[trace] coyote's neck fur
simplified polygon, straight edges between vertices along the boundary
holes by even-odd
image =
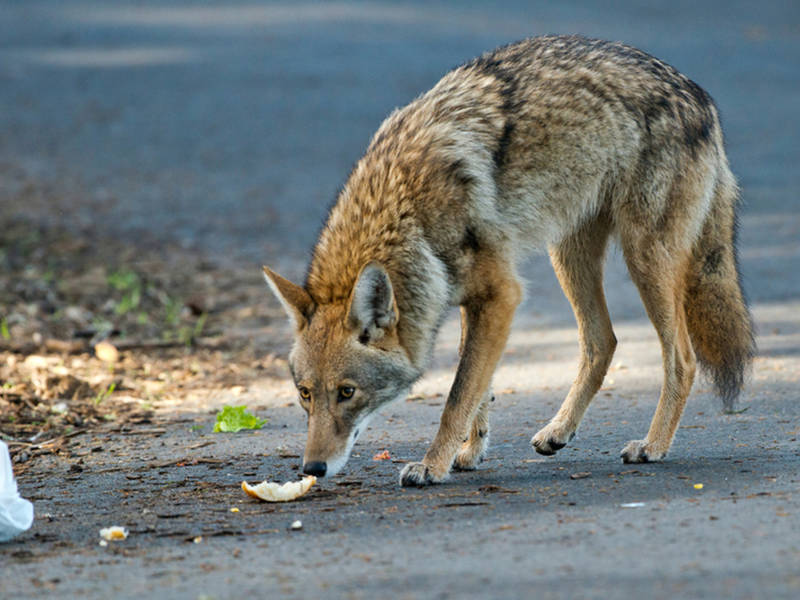
[[[331,213],[318,241],[309,270],[306,287],[316,303],[323,304],[344,302],[348,300],[360,270],[369,261],[379,261],[394,275],[402,275],[408,257],[404,253],[418,228],[412,204],[407,200],[414,190],[403,189],[403,183],[398,184],[401,189],[394,189],[393,182],[398,181],[393,172],[403,168],[375,157],[366,157],[356,167]]]
[[[370,261],[380,262],[390,274],[399,310],[398,335],[411,360],[419,368],[424,368],[438,328],[449,306],[461,303],[461,282],[480,246],[498,236],[494,166],[497,156],[491,140],[503,135],[505,121],[486,100],[489,96],[500,102],[500,91],[479,85],[462,90],[458,97],[440,93],[449,85],[447,76],[432,90],[391,115],[376,132],[364,157],[357,163],[330,214],[314,250],[305,287],[316,304],[347,303],[361,268]],[[486,75],[478,75],[478,80],[491,79]]]
[[[446,269],[425,240],[411,203],[404,200],[411,190],[400,191],[389,190],[392,166],[386,164],[387,177],[382,182],[377,178],[367,181],[358,179],[358,172],[365,167],[360,163],[350,182],[343,192],[321,235],[309,270],[306,288],[316,304],[348,304],[354,285],[363,266],[371,261],[380,262],[390,275],[399,313],[397,328],[398,337],[413,364],[422,372],[432,351],[431,331],[437,328],[450,303],[450,294]]]
[[[398,336],[410,359],[420,371],[424,369],[433,346],[433,337],[430,332],[437,329],[452,300],[451,274],[437,247],[431,246],[426,230],[426,217],[420,215],[419,199],[430,195],[434,185],[441,187],[441,182],[430,176],[443,161],[422,143],[420,152],[427,153],[426,159],[411,162],[395,153],[392,147],[381,143],[381,131],[379,131],[366,154],[355,167],[331,212],[314,251],[305,287],[316,304],[347,304],[360,271],[370,261],[380,262],[390,274],[399,311]],[[439,191],[455,196],[459,190],[446,189]],[[398,113],[393,118],[401,121],[404,117]],[[420,170],[420,164],[429,166]]]

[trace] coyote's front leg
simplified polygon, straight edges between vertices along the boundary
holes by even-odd
[[[484,395],[471,426],[469,434],[462,444],[457,454],[452,469],[459,471],[465,471],[474,470],[483,459],[488,449],[489,443],[489,404],[494,398],[490,388]]]
[[[491,389],[487,389],[473,420],[468,437],[464,441],[456,456],[453,466],[453,470],[467,471],[474,470],[484,457],[489,445],[489,403],[494,400]],[[459,357],[463,356],[466,343],[468,326],[466,309],[461,306],[461,336],[459,348]]]
[[[493,263],[480,270],[484,276],[480,283],[479,293],[473,295],[464,305],[467,329],[466,337],[455,379],[447,400],[436,437],[421,462],[407,464],[401,473],[400,482],[402,486],[421,486],[442,481],[448,476],[457,453],[468,434],[487,390],[493,373],[505,347],[514,313],[522,295],[521,287],[513,273],[509,272],[508,266]]]

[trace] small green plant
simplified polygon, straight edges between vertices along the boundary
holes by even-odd
[[[130,270],[123,269],[112,273],[107,278],[108,284],[116,290],[122,292],[122,296],[115,308],[115,312],[121,316],[137,308],[141,302],[142,292],[142,282],[138,274]]]
[[[201,335],[208,317],[208,313],[203,312],[199,317],[194,327],[193,332],[193,339],[197,339]]]
[[[114,288],[121,291],[125,291],[140,286],[139,276],[134,271],[127,269],[123,269],[113,272],[107,276],[107,282]]]
[[[165,320],[167,325],[174,326],[178,324],[183,304],[181,302],[169,297],[165,305]]]
[[[8,326],[7,319],[4,317],[0,323],[0,334],[7,342],[11,338]]]
[[[111,383],[106,390],[100,391],[94,399],[93,402],[96,406],[103,402],[106,399],[114,392],[117,383]]]
[[[179,328],[177,332],[177,339],[188,347],[192,345],[201,334],[207,319],[207,313],[202,313],[196,322],[194,326],[184,326]]]
[[[216,414],[216,422],[213,429],[213,433],[226,432],[237,432],[243,429],[260,429],[268,420],[260,418],[246,412],[246,406],[235,406],[224,405],[222,409]]]
[[[96,317],[92,319],[92,327],[96,330],[99,337],[104,338],[108,336],[114,327],[113,323],[107,320],[100,317]]]

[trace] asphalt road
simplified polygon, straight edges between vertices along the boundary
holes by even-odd
[[[501,392],[493,409],[493,446],[483,468],[427,490],[403,490],[396,485],[399,464],[370,460],[384,448],[400,461],[418,459],[431,439],[454,363],[456,323],[447,323],[433,370],[418,388],[428,399],[395,406],[369,430],[344,475],[324,482],[305,502],[271,508],[244,500],[235,485],[241,478],[291,477],[299,459],[279,456],[301,452],[305,427],[298,407],[287,407],[288,385],[249,391],[248,404],[265,406],[271,425],[260,433],[219,439],[192,454],[222,461],[223,468],[149,469],[153,462],[184,455],[200,434],[180,425],[124,461],[140,480],[107,470],[121,459],[98,457],[76,479],[62,462],[19,486],[35,500],[39,519],[31,532],[0,550],[0,597],[230,597],[246,595],[297,597],[621,597],[796,598],[800,593],[800,406],[797,401],[800,348],[800,150],[797,108],[800,104],[800,6],[795,2],[512,2],[306,3],[48,2],[0,2],[0,201],[26,193],[26,206],[12,205],[29,217],[79,228],[96,228],[132,241],[171,239],[220,261],[271,265],[298,277],[329,203],[383,117],[432,85],[446,70],[486,49],[530,35],[557,32],[624,40],[673,64],[709,91],[721,109],[731,164],[742,185],[741,262],[759,331],[760,354],[739,415],[722,416],[703,382],[697,384],[668,461],[656,465],[622,466],[617,454],[628,440],[642,437],[654,409],[660,377],[657,341],[617,255],[610,258],[606,293],[620,343],[613,371],[574,442],[553,459],[532,453],[527,440],[554,414],[575,370],[576,336],[570,311],[544,258],[534,257],[524,271],[531,283],[495,386]],[[95,531],[118,517],[136,532],[123,545],[98,548]],[[179,503],[181,515],[153,523],[143,510],[171,503]],[[300,533],[286,530],[296,517],[305,523]]]

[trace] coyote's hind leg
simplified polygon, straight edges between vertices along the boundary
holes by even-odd
[[[604,257],[611,224],[608,216],[602,215],[564,240],[550,251],[551,261],[566,296],[572,305],[579,331],[581,358],[578,374],[558,412],[549,423],[532,438],[531,443],[539,454],[551,455],[566,445],[573,436],[589,404],[602,383],[611,361],[616,346],[616,342],[609,316],[602,285]]]
[[[646,438],[629,442],[620,454],[625,463],[651,462],[661,460],[670,448],[694,380],[696,359],[688,333],[684,303],[685,261],[654,249],[643,254],[626,252],[626,257],[631,275],[638,288],[648,314],[656,329],[661,343],[664,377],[660,398]]]

